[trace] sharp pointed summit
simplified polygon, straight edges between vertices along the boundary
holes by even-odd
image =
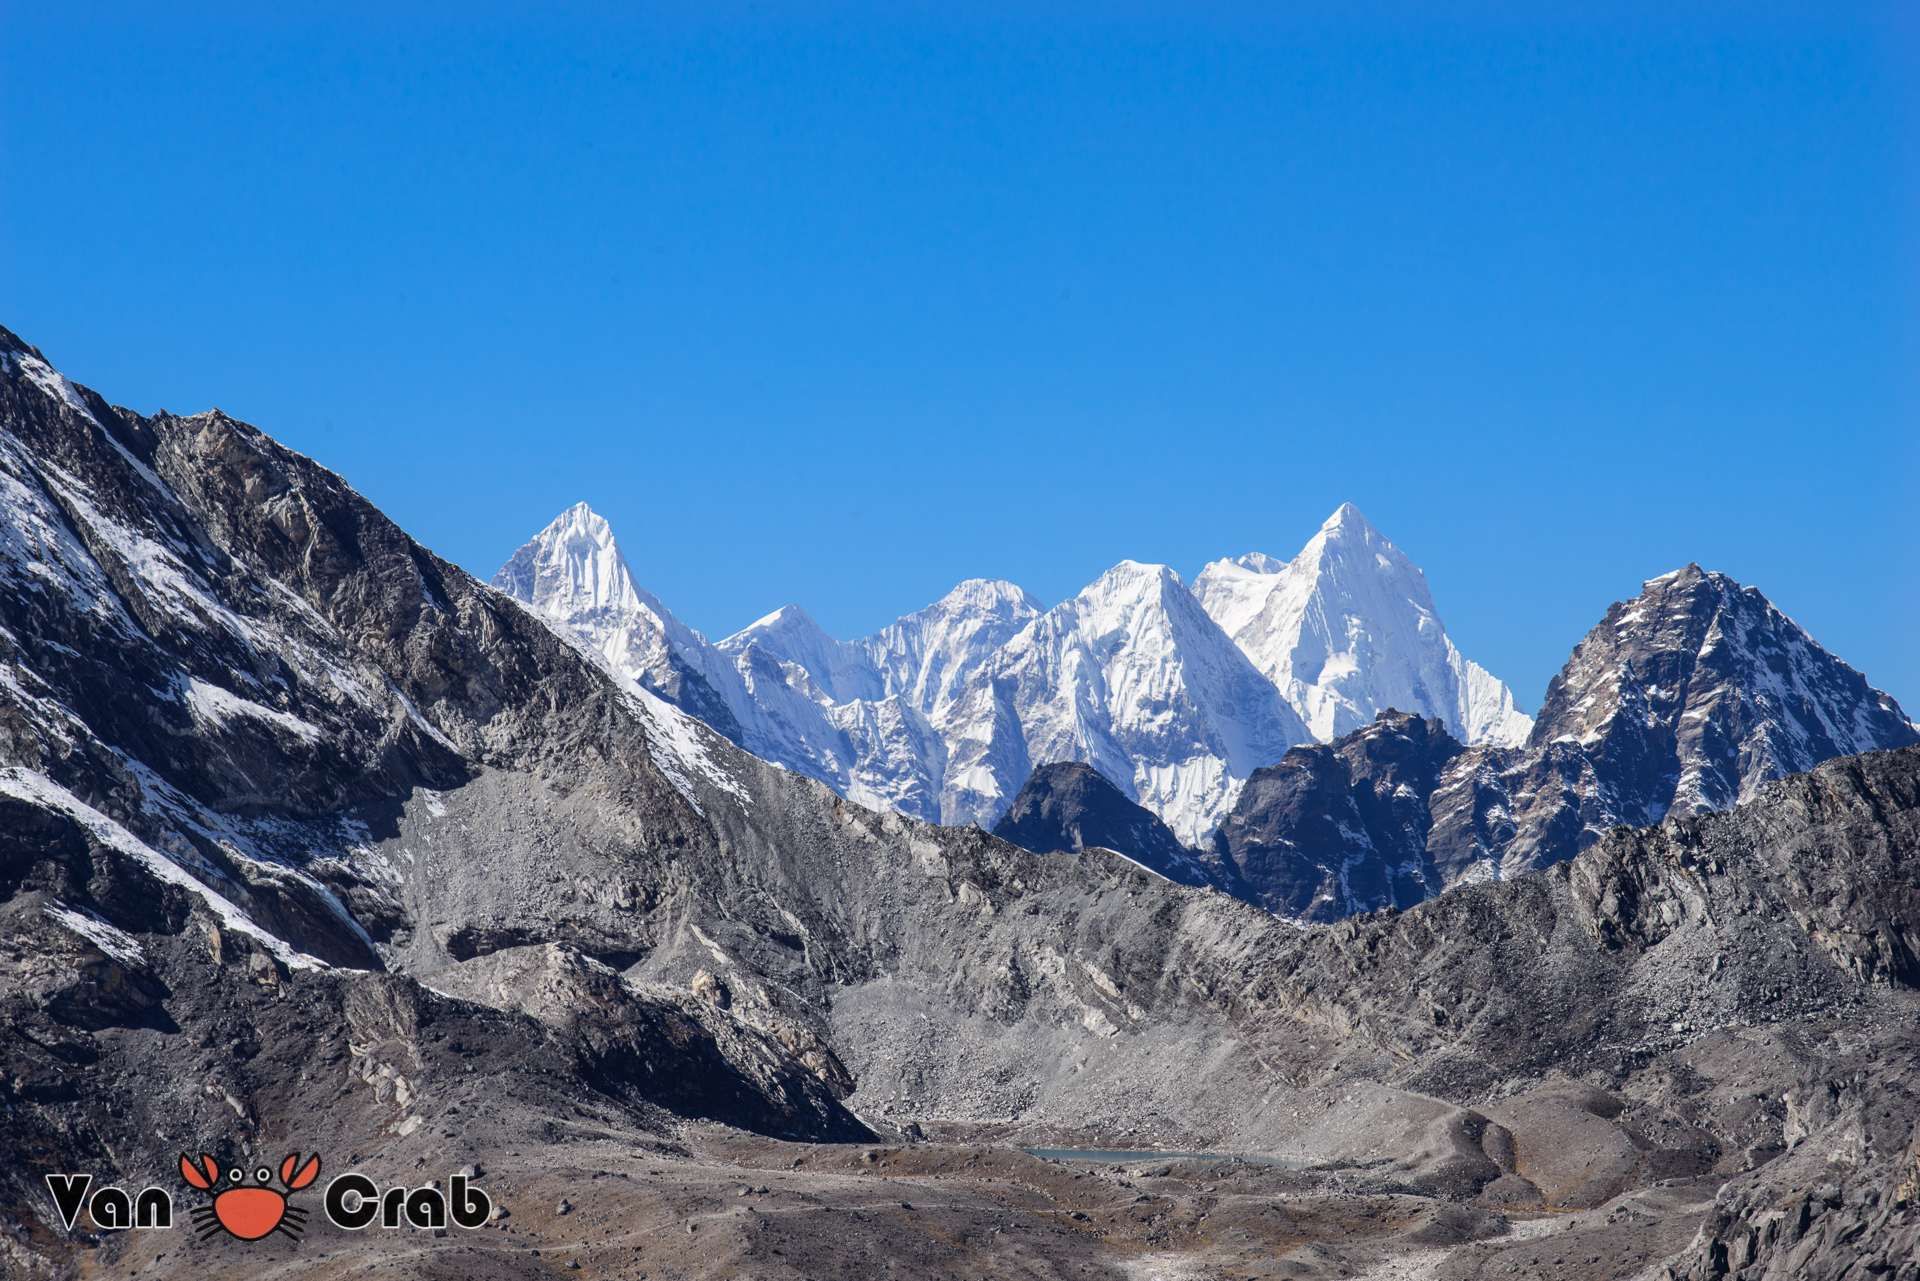
[[[679,620],[665,605],[635,581],[608,522],[583,501],[568,509],[512,556],[495,575],[490,585],[524,604],[576,642],[601,657],[616,674],[696,716],[737,742],[742,729],[726,691],[730,668],[713,658],[705,638]]]
[[[563,610],[569,615],[651,607],[664,616],[671,616],[658,602],[645,606],[608,523],[583,501],[566,510],[530,542],[520,548],[496,574],[490,585],[542,610]]]
[[[1646,582],[1638,599],[1615,604],[1581,642],[1550,685],[1532,740],[1535,746],[1576,743],[1610,779],[1614,821],[1633,825],[1724,808],[1751,799],[1760,786],[1833,757],[1913,744],[1920,736],[1897,702],[1823,647],[1754,588],[1692,564]]]
[[[1377,532],[1356,505],[1350,502],[1343,502],[1321,526],[1323,531],[1351,525],[1377,535]]]
[[[1328,741],[1370,724],[1379,712],[1392,708],[1443,719],[1457,736],[1468,743],[1510,744],[1524,741],[1532,727],[1505,685],[1457,652],[1445,631],[1421,570],[1351,503],[1342,503],[1290,564],[1258,553],[1207,565],[1193,588],[1205,608],[1295,709],[1317,740]]]

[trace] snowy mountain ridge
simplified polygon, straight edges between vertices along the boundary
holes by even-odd
[[[1572,856],[1609,828],[1732,806],[1766,783],[1830,758],[1917,741],[1899,706],[1817,643],[1755,590],[1691,566],[1648,582],[1639,600],[1614,605],[1550,686],[1537,724],[1516,707],[1509,688],[1460,654],[1443,627],[1422,572],[1350,504],[1341,506],[1291,562],[1258,553],[1208,564],[1190,589],[1172,568],[1124,561],[1051,610],[1011,583],[974,579],[866,639],[839,641],[793,604],[714,644],[687,626],[634,580],[606,522],[580,504],[519,550],[493,581],[634,685],[699,718],[757,756],[821,780],[855,802],[945,824],[996,824],[1037,769],[1065,761],[1089,765],[1193,848],[1205,846],[1233,813],[1237,841],[1258,830],[1286,854],[1258,854],[1290,879],[1278,903],[1323,877],[1303,869],[1308,834],[1285,835],[1306,814],[1287,787],[1240,802],[1249,779],[1300,745],[1386,742],[1377,726],[1386,711],[1434,722],[1446,764],[1417,790],[1425,892],[1471,879],[1504,879]],[[1334,895],[1336,915],[1363,909],[1378,893]]]
[[[1160,816],[1184,842],[1199,844],[1229,807],[1248,774],[1308,737],[1301,721],[1199,605],[1179,575],[1168,567],[1123,561],[1077,595],[1028,624],[984,665],[940,723],[951,748],[941,821],[992,823],[1003,814],[1035,767],[1062,761],[1090,763],[1136,802]]]
[[[1039,600],[1014,584],[998,580],[972,579],[963,581],[938,602],[900,619],[860,643],[882,678],[887,693],[903,695],[917,709],[930,716],[942,712],[962,694],[968,677],[1043,610]]]
[[[716,643],[685,625],[634,579],[607,523],[583,503],[563,514],[505,564],[492,583],[597,652],[624,678],[703,719],[754,754],[820,779],[854,800],[942,823],[996,822],[1036,766],[1066,760],[1092,764],[1191,843],[1206,840],[1253,770],[1276,761],[1290,745],[1338,736],[1390,704],[1448,720],[1471,742],[1518,742],[1532,728],[1504,685],[1459,655],[1445,635],[1420,572],[1351,505],[1343,505],[1292,563],[1257,553],[1208,566],[1191,589],[1171,568],[1124,561],[1051,611],[1014,583],[965,580],[940,600],[859,641],[833,638],[799,604],[786,605]]]

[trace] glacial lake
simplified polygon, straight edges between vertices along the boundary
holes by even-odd
[[[1151,1150],[1112,1150],[1020,1148],[1023,1152],[1041,1159],[1067,1161],[1082,1160],[1113,1164],[1134,1164],[1178,1160],[1234,1160],[1286,1169],[1305,1169],[1316,1163],[1245,1154],[1214,1152],[1190,1152]]]

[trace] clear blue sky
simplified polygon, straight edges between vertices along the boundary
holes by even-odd
[[[1691,559],[1752,584],[1920,715],[1920,231],[1914,6],[940,5],[406,6],[102,5],[10,3],[0,44],[0,319],[118,404],[188,413],[217,404],[336,469],[429,546],[484,578],[561,509],[584,498],[612,520],[640,577],[691,624],[718,637],[791,600],[843,637],[866,633],[972,575],[1011,578],[1052,604],[1123,557],[1197,568],[1253,549],[1290,557],[1340,501],[1353,500],[1422,566],[1455,639],[1535,709],[1548,678],[1611,601]]]

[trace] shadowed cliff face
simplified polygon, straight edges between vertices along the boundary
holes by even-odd
[[[1443,886],[1426,847],[1433,824],[1427,801],[1447,764],[1466,749],[1446,732],[1443,723],[1388,709],[1366,727],[1329,744],[1291,748],[1279,764],[1255,772],[1214,839],[1216,854],[1248,889],[1250,900],[1273,912],[1300,920],[1333,921],[1364,911],[1410,906],[1436,894]]]
[[[1059,762],[1035,770],[993,830],[996,837],[1037,853],[1095,847],[1115,851],[1171,880],[1193,886],[1207,886],[1212,880],[1208,870],[1153,813],[1134,803],[1092,766],[1076,762]]]
[[[933,1137],[1170,1144],[1328,1163],[1285,1187],[1304,1201],[1284,1232],[1270,1211],[1281,1192],[1246,1175],[1239,1219],[1200,1182],[1167,1195],[1188,1210],[1114,1212],[1112,1240],[1227,1259],[1201,1219],[1229,1221],[1303,1276],[1361,1272],[1419,1249],[1510,1231],[1509,1210],[1648,1214],[1687,1242],[1721,1181],[1750,1178],[1756,1199],[1888,1171],[1920,1114],[1911,1101],[1920,748],[1851,757],[1764,787],[1740,808],[1607,835],[1579,858],[1517,881],[1466,886],[1410,908],[1307,930],[1211,889],[1173,884],[1097,849],[1035,854],[971,828],[941,828],[853,806],[619,683],[525,611],[414,544],[331,474],[224,416],[140,419],[64,383],[15,343],[0,379],[5,474],[0,879],[4,947],[7,1258],[111,1261],[136,1248],[57,1229],[39,1175],[71,1168],[157,1181],[187,1147],[222,1155],[323,1145],[414,1179],[466,1161],[635,1173],[634,1206],[668,1207],[673,1188],[641,1184],[647,1165],[692,1171],[712,1133],[842,1140],[911,1123]],[[1453,766],[1431,724],[1407,719],[1339,751],[1344,802],[1384,849],[1420,830],[1399,789]],[[1073,1200],[1009,1200],[930,1181],[892,1206],[942,1189],[949,1209],[1059,1229],[1059,1257],[1115,1267],[1125,1250],[1071,1226]],[[818,1234],[805,1276],[858,1273],[854,1241],[914,1241],[910,1262],[934,1275],[979,1276],[1011,1254],[948,1255],[905,1222]],[[324,1246],[343,1274],[390,1247],[337,1233]],[[876,1195],[829,1179],[795,1190],[846,1208]],[[503,1229],[476,1236],[486,1258],[527,1260]],[[185,1252],[159,1262],[183,1275],[205,1261]],[[684,1266],[739,1270],[724,1250]]]

